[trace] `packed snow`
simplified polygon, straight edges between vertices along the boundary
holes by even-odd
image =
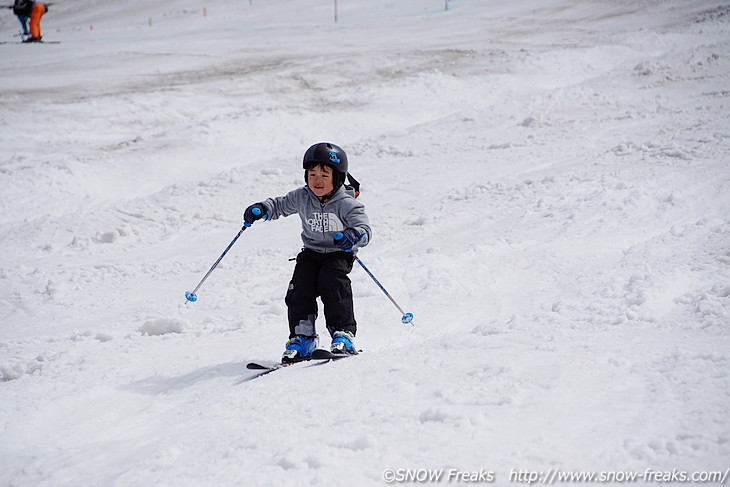
[[[60,44],[20,45],[17,19],[6,9],[0,18],[0,322],[0,486],[206,486],[383,485],[390,480],[410,482],[430,471],[488,473],[480,478],[451,477],[449,483],[488,482],[500,486],[561,472],[722,472],[730,466],[730,1],[587,0],[339,0],[336,23],[333,2],[309,0],[129,1],[56,2],[42,21],[44,39]],[[300,364],[255,379],[246,362],[278,360],[288,335],[284,295],[300,245],[298,217],[256,224],[244,232],[198,292],[198,302],[184,300],[239,230],[245,206],[304,184],[301,157],[309,144],[331,140],[346,149],[374,230],[372,243],[358,255],[403,309],[416,315],[412,327],[361,268],[352,271],[361,355],[334,363]],[[323,323],[319,323],[322,347],[329,345]]]

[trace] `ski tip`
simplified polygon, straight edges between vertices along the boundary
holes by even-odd
[[[355,351],[354,353],[334,353],[328,350],[324,349],[316,349],[311,356],[311,360],[334,360],[348,357],[359,354],[362,350]]]

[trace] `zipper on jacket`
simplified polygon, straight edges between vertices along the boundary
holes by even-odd
[[[324,208],[326,204],[327,203],[324,203],[320,202],[320,206],[321,220],[322,226],[321,224],[323,240],[324,241],[326,242],[326,233],[324,217]],[[328,249],[325,245],[325,253],[328,253]]]

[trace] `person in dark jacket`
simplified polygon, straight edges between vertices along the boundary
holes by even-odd
[[[15,0],[13,7],[13,12],[17,17],[21,25],[23,35],[27,37],[30,33],[28,27],[28,22],[30,18],[32,12],[33,2],[32,0]]]

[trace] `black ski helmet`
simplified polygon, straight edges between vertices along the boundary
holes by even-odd
[[[333,184],[335,190],[344,184],[348,170],[348,161],[347,156],[344,150],[335,144],[325,142],[321,142],[313,145],[306,151],[303,160],[303,167],[305,170],[305,182],[307,182],[307,171],[312,167],[320,164],[328,166],[333,169]]]

